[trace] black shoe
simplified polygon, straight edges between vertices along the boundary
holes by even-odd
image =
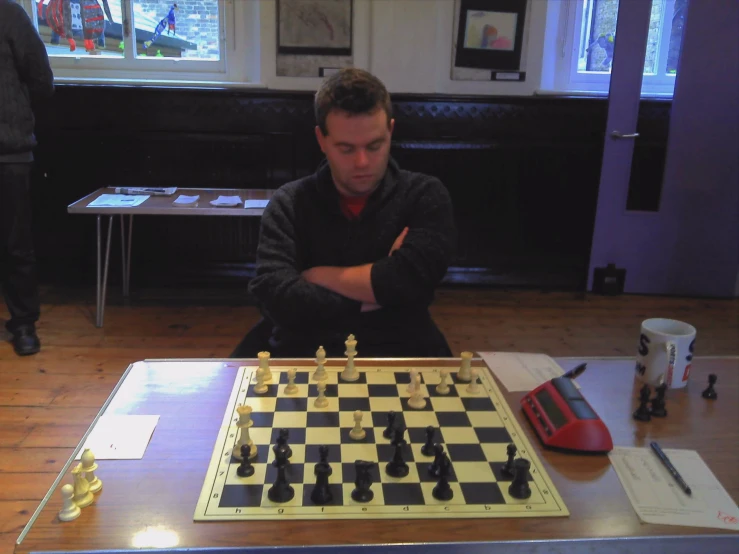
[[[38,353],[41,347],[35,328],[31,326],[22,326],[13,331],[13,336],[12,341],[14,349],[17,355],[22,356],[30,355]]]

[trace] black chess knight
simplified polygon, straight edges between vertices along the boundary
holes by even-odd
[[[374,493],[370,488],[373,482],[370,472],[377,464],[374,462],[369,461],[355,460],[355,470],[356,474],[355,481],[355,488],[351,494],[352,499],[358,502],[370,502],[374,497]]]

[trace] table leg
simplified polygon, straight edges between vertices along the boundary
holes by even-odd
[[[96,287],[96,327],[100,328],[102,325],[101,279],[101,215],[97,214],[97,256],[96,260],[97,264]]]
[[[102,279],[102,287],[99,280],[98,287],[100,291],[98,301],[97,327],[102,327],[103,325],[104,314],[106,295],[109,264],[110,249],[112,234],[113,216],[109,216],[108,233],[107,232],[105,258]],[[100,232],[98,234],[98,276],[100,276]],[[100,219],[98,220],[98,231],[100,231]]]
[[[128,236],[127,247],[126,273],[125,282],[125,289],[124,293],[127,298],[130,293],[130,278],[131,262],[132,240],[132,236],[133,214],[129,214],[129,219]]]
[[[122,290],[124,299],[130,297],[130,268],[131,248],[132,224],[133,216],[129,215],[129,220],[128,237],[126,237],[125,220],[125,214],[120,214],[121,232],[121,245],[122,267]]]

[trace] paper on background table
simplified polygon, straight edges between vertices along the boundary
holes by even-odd
[[[692,494],[688,495],[679,487],[668,471],[650,448],[616,447],[609,454],[610,460],[639,518],[646,523],[718,528],[739,531],[739,509],[697,452],[692,450],[672,449],[662,449],[691,489]]]
[[[210,204],[214,206],[219,206],[230,207],[238,205],[242,203],[240,196],[229,196],[219,195],[215,200],[211,200]]]
[[[262,208],[266,207],[269,201],[268,199],[247,199],[244,203],[244,209],[251,208]]]
[[[100,417],[76,459],[80,459],[81,453],[86,448],[91,448],[96,460],[107,459],[142,459],[154,430],[159,420],[159,415],[109,415]]]
[[[194,195],[190,196],[181,194],[174,200],[173,204],[185,205],[194,203],[198,201],[200,196],[198,195]]]
[[[522,391],[529,392],[545,382],[564,374],[563,370],[550,356],[543,354],[500,352],[477,352],[492,371],[509,391]]]
[[[134,195],[112,194],[101,194],[100,196],[88,204],[87,207],[134,207],[141,204],[151,196],[149,195]]]

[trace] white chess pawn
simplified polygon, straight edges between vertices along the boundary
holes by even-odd
[[[361,440],[365,438],[366,434],[365,430],[362,428],[361,423],[363,415],[362,410],[356,410],[354,413],[354,418],[355,424],[354,428],[350,431],[349,435],[351,439],[356,440]]]
[[[297,384],[296,386],[295,382],[297,371],[296,367],[288,371],[288,384],[285,388],[284,392],[288,395],[291,395],[296,393],[298,389]]]
[[[94,455],[90,449],[86,448],[81,456],[82,470],[85,474],[88,482],[90,492],[95,493],[99,492],[102,488],[102,481],[96,476],[94,472],[98,468],[98,464],[96,463]]]
[[[416,385],[416,378],[418,375],[418,370],[414,368],[413,367],[410,371],[410,380],[407,388],[406,391],[412,394]]]
[[[470,393],[475,394],[479,393],[480,387],[477,381],[478,375],[478,370],[475,368],[471,368],[471,380],[469,384],[466,388],[466,391]]]
[[[449,386],[446,382],[448,378],[449,372],[447,369],[440,369],[440,375],[441,381],[436,387],[436,393],[443,395],[449,394],[450,390]]]
[[[358,380],[360,376],[358,371],[355,369],[354,358],[357,354],[356,347],[357,342],[353,334],[350,334],[348,338],[345,342],[346,348],[345,354],[347,357],[347,362],[345,368],[340,375],[342,380],[349,382],[353,382]]]
[[[314,406],[320,408],[328,406],[328,400],[326,396],[325,397],[326,384],[324,381],[320,381],[317,385],[318,395],[314,402]]]
[[[239,419],[237,423],[237,428],[239,433],[239,437],[232,450],[232,454],[236,459],[241,460],[241,446],[247,444],[250,449],[249,457],[252,458],[256,456],[257,449],[254,447],[254,443],[250,436],[249,428],[253,425],[253,421],[251,418],[251,414],[253,410],[250,406],[245,405],[237,407],[237,412],[239,415]]]
[[[319,346],[319,348],[316,352],[316,359],[317,367],[315,372],[313,373],[312,380],[317,381],[323,381],[327,380],[328,376],[324,365],[326,360],[326,353],[323,346]]]
[[[72,471],[74,478],[74,502],[79,508],[83,508],[91,504],[94,498],[92,493],[89,489],[89,484],[82,470],[82,465],[78,464]]]
[[[264,369],[260,367],[256,372],[256,384],[253,389],[255,393],[259,394],[263,394],[268,391],[268,387],[265,382],[265,373]]]
[[[273,377],[269,364],[270,356],[270,352],[266,351],[258,352],[259,367],[263,369],[265,377],[264,378],[265,381],[271,381]]]
[[[421,376],[416,374],[415,386],[411,396],[408,402],[409,407],[416,409],[423,409],[426,405],[426,400],[423,395],[421,388]]]
[[[471,378],[471,359],[474,353],[465,351],[461,353],[461,363],[459,371],[457,375],[458,380],[468,382]]]
[[[63,499],[63,506],[58,515],[59,520],[64,522],[71,521],[80,516],[82,510],[74,503],[74,486],[67,484],[61,488],[61,492]]]

